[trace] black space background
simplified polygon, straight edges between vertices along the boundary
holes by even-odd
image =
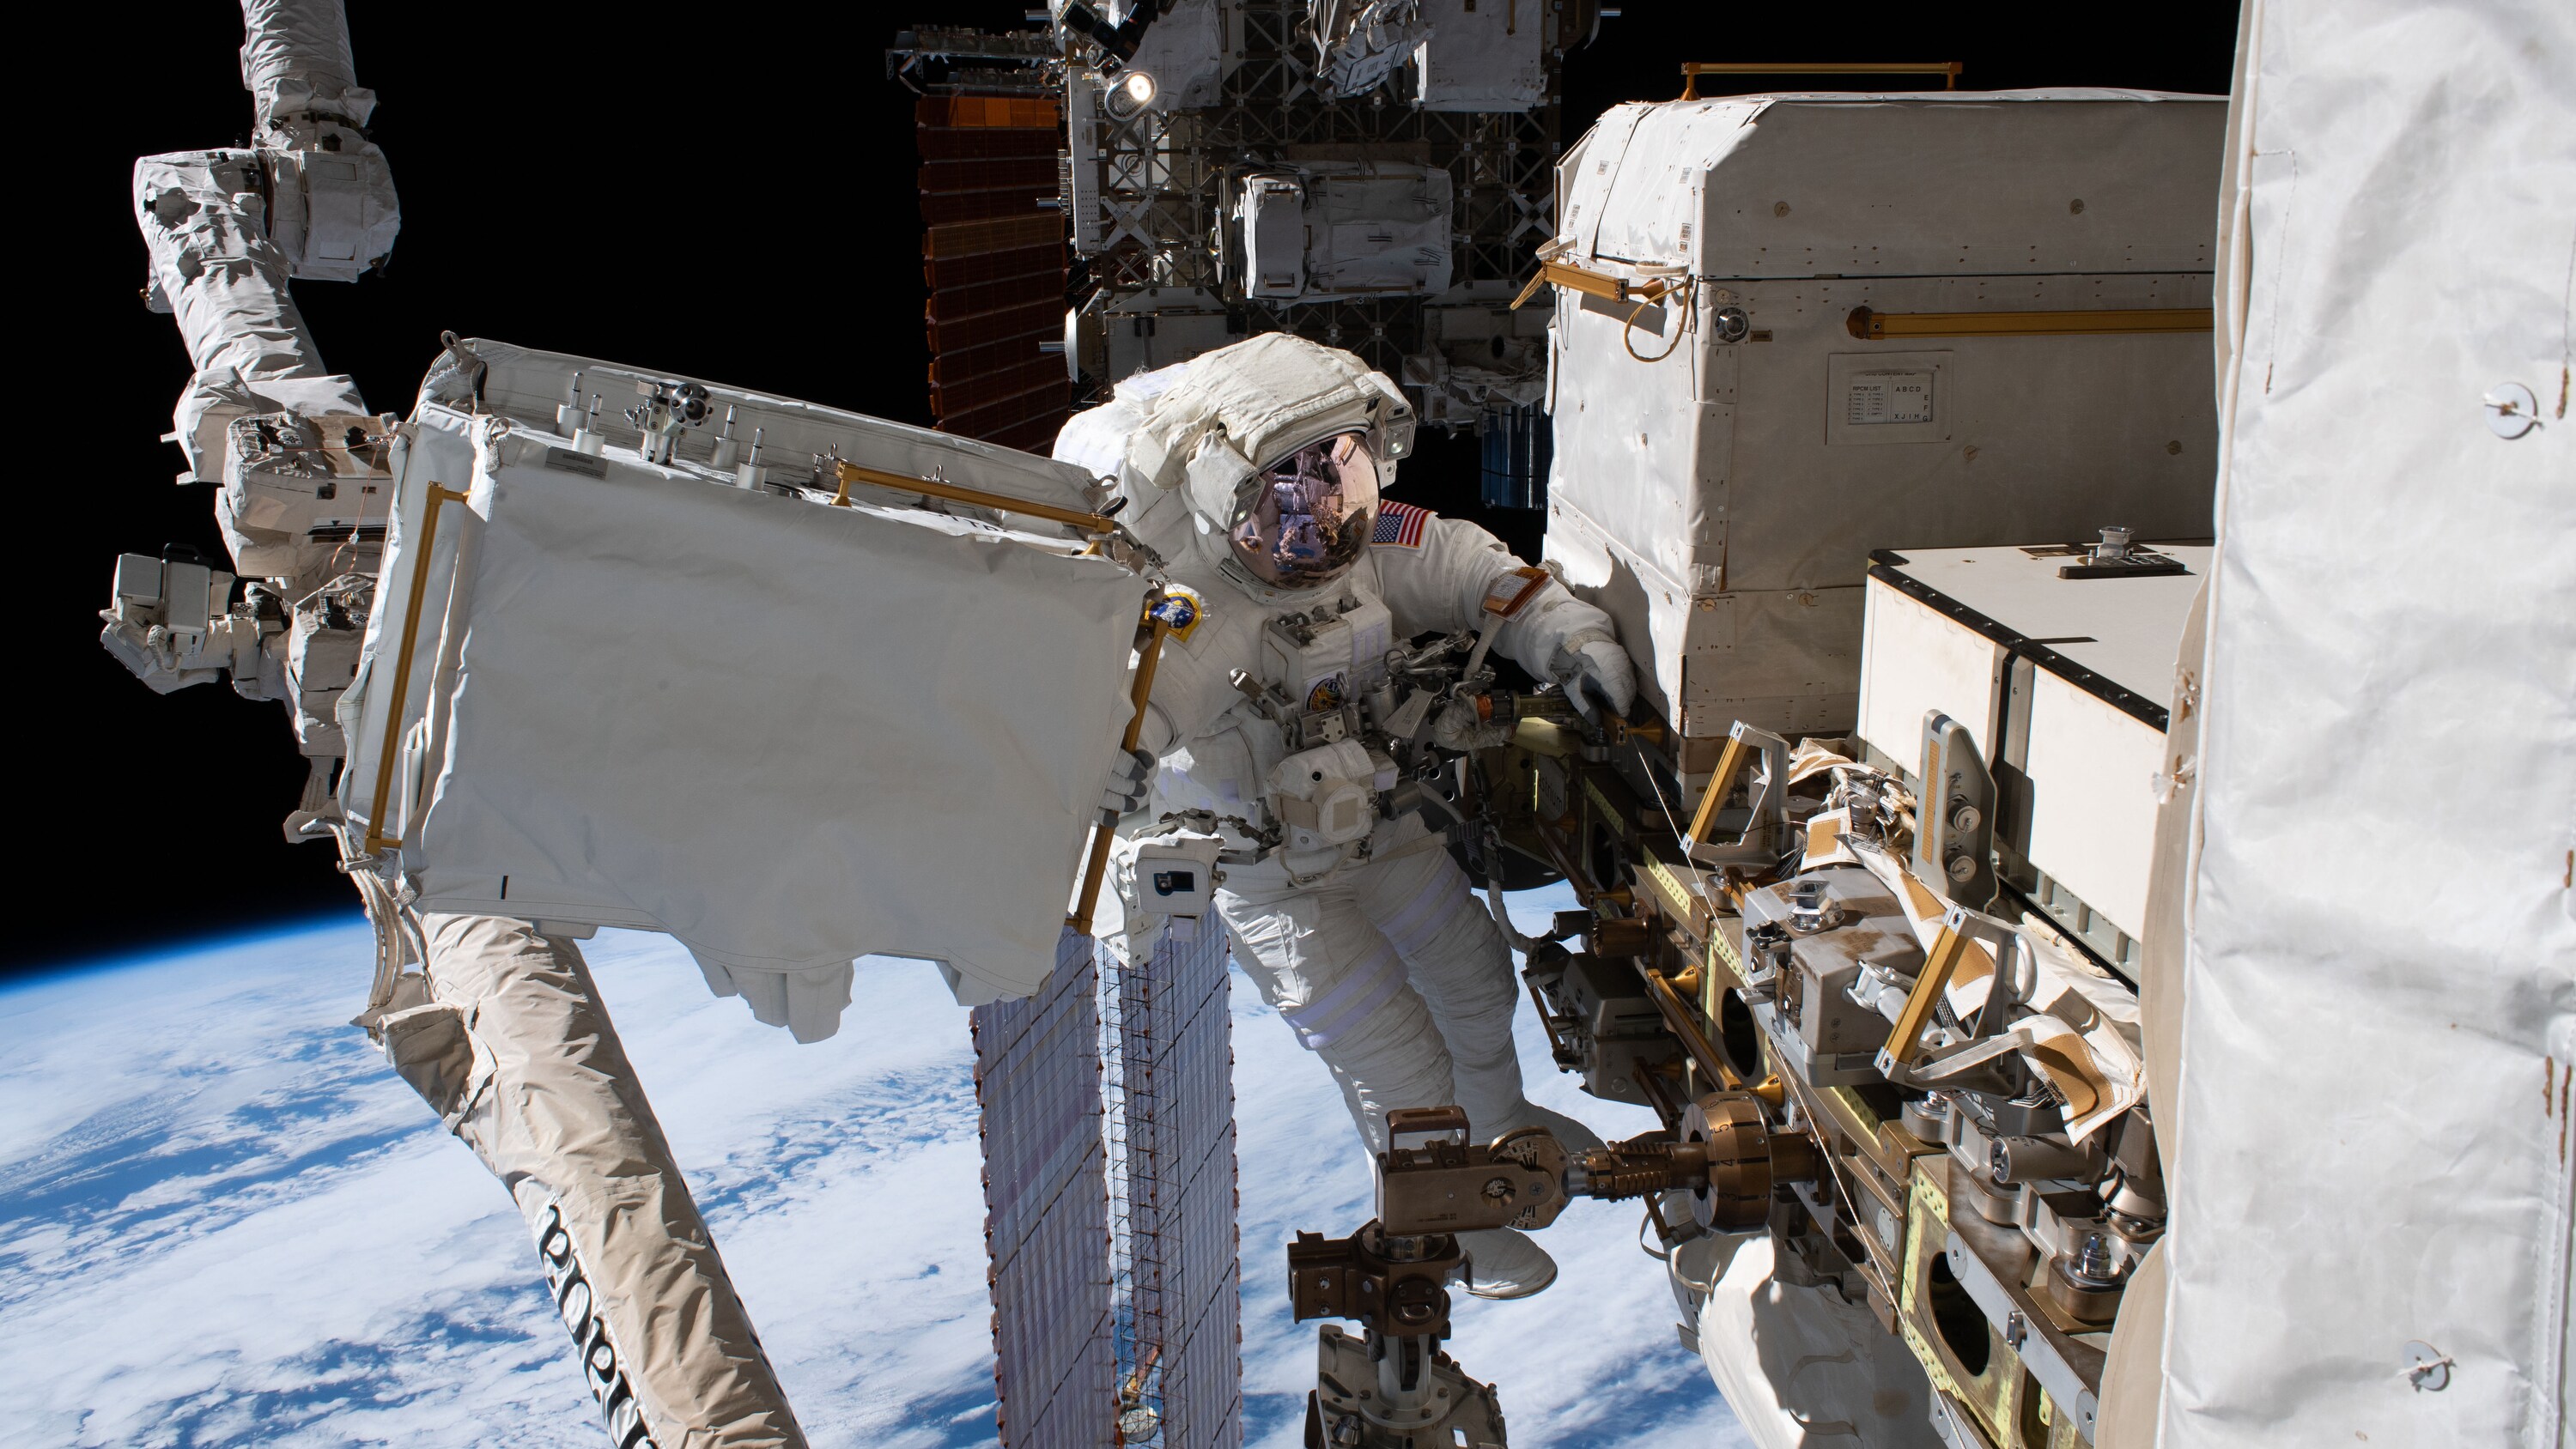
[[[382,97],[373,125],[400,187],[405,227],[388,271],[356,285],[300,284],[297,296],[327,362],[354,375],[373,408],[405,412],[442,328],[629,362],[928,424],[909,94],[884,78],[883,46],[908,21],[1013,26],[1021,4],[515,6],[466,11],[351,0],[358,77]],[[0,941],[0,974],[355,908],[325,845],[287,846],[278,831],[303,775],[280,709],[209,686],[155,698],[94,643],[114,554],[186,541],[220,553],[207,486],[172,487],[178,450],[157,441],[190,370],[173,325],[137,302],[145,264],[126,189],[135,156],[244,141],[251,117],[238,77],[239,11],[217,0],[136,10],[104,3],[55,14],[51,51],[100,61],[15,91],[25,209],[17,306],[37,309],[17,362],[10,677],[6,701],[10,930]],[[1564,134],[1570,142],[1610,103],[1677,95],[1679,60],[1964,60],[1970,89],[2089,84],[2222,93],[2229,79],[2237,6],[2224,0],[2106,10],[1921,4],[1747,7],[1627,0],[1593,47],[1568,58]],[[1427,438],[1396,496],[1477,517],[1473,445]],[[1536,552],[1536,514],[1483,516],[1522,551]]]

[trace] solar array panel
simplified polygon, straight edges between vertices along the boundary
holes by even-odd
[[[996,1364],[998,1440],[1005,1449],[1104,1449],[1115,1441],[1115,1362],[1111,1323],[1108,1210],[1102,1118],[1098,977],[1091,939],[1066,932],[1047,985],[1034,997],[976,1008],[971,1016],[987,1217],[986,1228]]]
[[[1153,1410],[1150,1419],[1130,1414],[1130,1445],[1150,1426],[1161,1449],[1235,1449],[1241,1442],[1239,1264],[1227,956],[1224,935],[1210,928],[1198,941],[1161,943],[1141,970],[1107,961],[1114,1067],[1111,1136],[1120,1149],[1112,1173],[1121,1373],[1125,1399]]]
[[[1028,97],[925,95],[916,104],[927,328],[931,352],[930,397],[939,430],[1044,453],[1069,411],[1072,384],[1062,357],[1041,349],[1064,335],[1066,301],[1064,213],[1042,208],[1059,194],[1060,113],[1054,100]]]

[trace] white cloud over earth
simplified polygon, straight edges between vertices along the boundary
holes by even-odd
[[[369,955],[362,926],[327,925],[56,975],[0,990],[0,1382],[12,1386],[0,1445],[595,1445],[603,1441],[509,1200],[346,1022],[362,1003]],[[930,969],[902,962],[864,968],[841,1034],[805,1048],[706,992],[696,967],[666,938],[607,932],[588,948],[602,991],[810,1437],[819,1445],[938,1446],[990,1442],[992,1389],[973,1100],[965,1019]],[[1660,1269],[1635,1249],[1636,1206],[1582,1204],[1544,1235],[1564,1276],[1538,1300],[1462,1305],[1451,1350],[1472,1375],[1497,1381],[1517,1445],[1702,1446],[1745,1442],[1696,1360],[1679,1347]],[[1346,1233],[1368,1216],[1366,1172],[1332,1083],[1238,975],[1234,994],[1243,1217],[1247,1442],[1272,1449],[1297,1443],[1315,1328],[1287,1321],[1284,1245],[1296,1229]],[[1644,1129],[1646,1113],[1590,1101],[1554,1072],[1525,1006],[1521,1046],[1535,1097],[1614,1136]],[[1557,902],[1541,891],[1513,903],[1533,923]]]

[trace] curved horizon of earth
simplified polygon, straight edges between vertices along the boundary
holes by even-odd
[[[0,985],[0,1382],[12,1386],[0,1446],[600,1445],[604,1439],[510,1199],[351,1026],[372,969],[367,928],[353,916],[57,971]],[[869,962],[838,1036],[804,1048],[707,990],[684,950],[664,936],[606,931],[584,946],[626,1046],[812,1443],[919,1449],[992,1443],[994,1389],[967,1016],[925,964]],[[1542,1236],[1563,1274],[1546,1296],[1515,1304],[1462,1299],[1449,1349],[1472,1376],[1496,1383],[1515,1445],[1610,1449],[1750,1444],[1695,1357],[1680,1347],[1662,1271],[1635,1248],[1636,1204],[1578,1203]],[[1332,1081],[1237,972],[1232,997],[1242,1213],[1245,1442],[1261,1449],[1295,1449],[1314,1370],[1313,1326],[1288,1320],[1283,1249],[1299,1228],[1344,1234],[1368,1216],[1369,1179]],[[1532,1097],[1616,1137],[1651,1127],[1649,1113],[1584,1097],[1554,1067],[1526,999],[1517,1030]],[[1511,898],[1524,930],[1572,902],[1562,886]]]

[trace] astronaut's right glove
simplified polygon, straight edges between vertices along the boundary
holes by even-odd
[[[1470,700],[1452,700],[1433,716],[1430,735],[1434,743],[1445,749],[1464,753],[1495,747],[1509,742],[1513,732],[1509,724],[1498,724],[1483,718]]]
[[[1141,810],[1149,797],[1158,762],[1148,751],[1119,751],[1114,755],[1105,778],[1099,825],[1114,828],[1119,819]]]

